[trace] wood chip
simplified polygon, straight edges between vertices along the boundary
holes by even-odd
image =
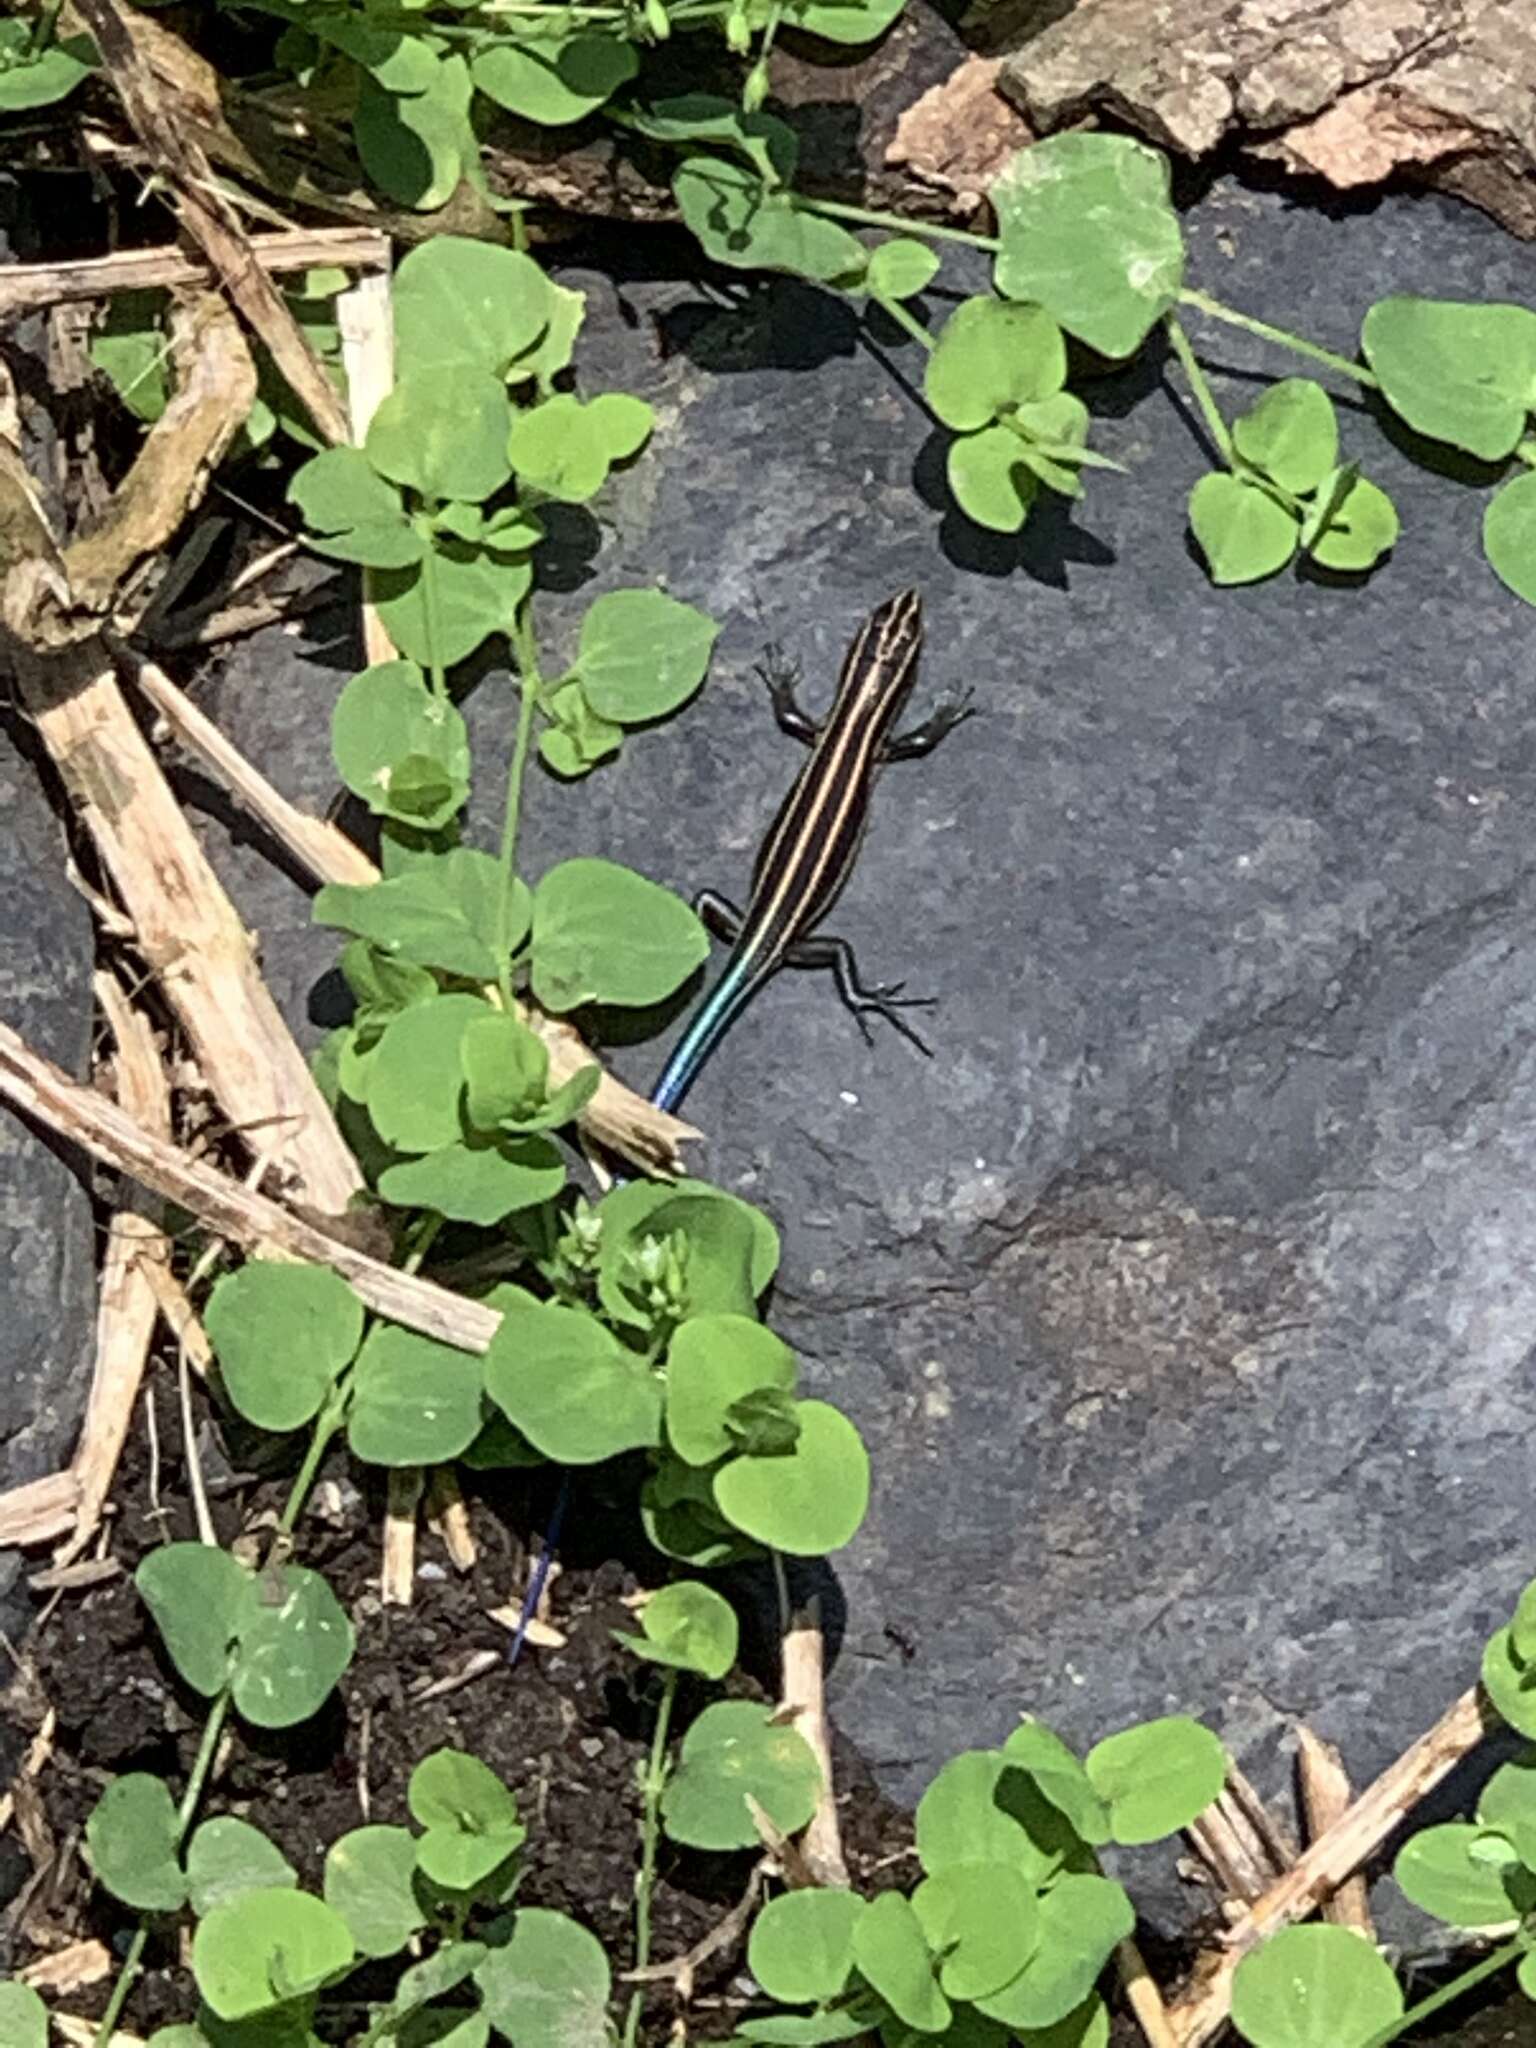
[[[100,1982],[110,1975],[114,1967],[111,1953],[101,1941],[91,1939],[78,1941],[23,1968],[18,1974],[21,1981],[40,1993],[68,1995]]]
[[[817,1808],[799,1841],[799,1853],[815,1884],[826,1887],[848,1888],[850,1880],[840,1838],[824,1686],[824,1641],[821,1628],[819,1600],[813,1599],[793,1615],[781,1647],[781,1706],[808,1742],[820,1766],[822,1786]]]
[[[381,1578],[381,1598],[386,1605],[410,1605],[414,1593],[416,1517],[423,1490],[423,1477],[419,1467],[401,1467],[389,1471],[387,1486],[387,1503],[384,1527]]]
[[[1296,1725],[1298,1787],[1309,1841],[1319,1841],[1348,1813],[1352,1800],[1352,1792],[1339,1750],[1316,1735],[1304,1722]],[[1348,1879],[1322,1903],[1322,1917],[1331,1923],[1352,1928],[1374,1942],[1375,1934],[1369,1906],[1369,1890],[1365,1878],[1358,1874]]]
[[[442,1542],[455,1569],[462,1573],[473,1568],[478,1559],[478,1552],[456,1471],[450,1465],[434,1468],[429,1482],[427,1508],[429,1526]]]
[[[0,274],[0,318],[107,297],[118,292],[208,285],[211,276],[207,261],[175,244],[156,248],[122,250],[103,257],[72,261],[8,264]],[[253,235],[248,239],[252,258],[265,271],[277,275],[333,266],[347,269],[376,268],[389,264],[389,239],[372,229],[347,227],[338,229],[302,230]]]

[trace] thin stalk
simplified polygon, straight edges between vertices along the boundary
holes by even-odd
[[[430,651],[429,676],[434,693],[441,699],[446,699],[447,693],[445,670],[441,657],[440,609],[435,550],[435,536],[428,533],[421,565],[421,586],[428,645]]]
[[[891,319],[926,350],[931,352],[936,346],[935,339],[903,302],[874,294],[875,301]]]
[[[781,1642],[789,1632],[792,1615],[790,1596],[787,1575],[782,1553],[774,1547],[769,1553],[774,1579],[778,1606],[779,1634]]]
[[[1185,373],[1211,439],[1228,468],[1234,467],[1234,450],[1230,432],[1221,414],[1204,373],[1197,361],[1187,336],[1176,315],[1170,311],[1165,317],[1165,325],[1172,347]]]
[[[955,243],[995,253],[1001,249],[1000,240],[945,226],[844,203],[794,194],[794,204],[797,210],[899,233]]]
[[[649,1966],[652,1938],[651,1915],[660,1827],[660,1804],[667,1777],[667,1747],[670,1721],[680,1674],[675,1668],[665,1674],[643,1789],[642,1856],[636,1883],[635,1926],[635,1971],[643,1971]],[[636,1987],[627,2011],[622,2048],[636,2048],[644,1994],[643,1986]]]
[[[1530,1941],[1523,1934],[1508,1942],[1407,2012],[1402,2017],[1376,2032],[1363,2044],[1363,2048],[1383,2048],[1496,1974],[1529,1950]]]
[[[1241,312],[1198,290],[1185,288],[1179,294],[1180,302],[1220,321],[1315,361],[1368,388],[1380,389],[1380,381],[1369,368],[1295,334]]]
[[[344,1418],[350,1383],[345,1377],[336,1383],[315,1421],[310,1441],[281,1516],[278,1528],[279,1539],[291,1535],[330,1442]]]
[[[542,691],[536,642],[526,601],[518,610],[512,636],[521,689],[519,717],[509,774],[500,858],[502,873],[502,897],[498,936],[498,980],[505,1006],[510,1010],[512,1001],[510,925],[522,793],[532,736],[534,717]]]

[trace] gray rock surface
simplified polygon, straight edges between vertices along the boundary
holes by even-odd
[[[770,634],[803,660],[814,697],[865,609],[907,582],[922,587],[930,626],[923,695],[973,686],[978,712],[930,761],[891,769],[835,928],[857,943],[867,974],[939,994],[931,1064],[889,1032],[868,1052],[823,977],[784,975],[738,1027],[688,1104],[711,1138],[700,1168],[767,1205],[786,1232],[775,1319],[871,1444],[877,1488],[867,1529],[838,1565],[849,1605],[834,1707],[894,1791],[911,1796],[949,1753],[996,1740],[1028,1708],[1080,1741],[1173,1709],[1207,1716],[1276,1792],[1288,1720],[1305,1713],[1364,1781],[1466,1685],[1483,1641],[1532,1569],[1536,1220],[1536,730],[1530,694],[1535,622],[1479,561],[1480,493],[1416,465],[1360,408],[1346,408],[1345,447],[1399,498],[1405,530],[1392,562],[1362,589],[1291,578],[1220,594],[1189,554],[1181,508],[1205,461],[1183,402],[1146,367],[1091,387],[1096,442],[1131,473],[1099,476],[1071,519],[1047,510],[1018,546],[980,538],[946,516],[911,343],[862,347],[847,311],[798,287],[580,280],[592,292],[588,377],[649,395],[661,414],[654,450],[617,488],[593,587],[656,578],[727,623],[714,678],[696,706],[573,792],[542,781],[530,801],[529,869],[576,849],[626,858],[677,887],[737,890],[797,756],[776,733],[750,662]],[[1370,299],[1393,290],[1532,299],[1536,259],[1467,209],[1399,198],[1335,219],[1224,184],[1191,217],[1193,283],[1347,352]],[[328,677],[300,681],[268,645],[241,655],[223,693],[288,786],[313,793]],[[496,813],[514,715],[510,687],[493,676],[471,702],[484,819]],[[1230,408],[1294,361],[1219,330],[1201,339]],[[645,1086],[661,1052],[637,1045],[617,1061]],[[658,313],[681,348],[658,357],[646,314]]]

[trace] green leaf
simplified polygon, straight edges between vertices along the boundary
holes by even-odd
[[[981,429],[1020,403],[1048,398],[1063,388],[1067,367],[1065,343],[1058,323],[1037,305],[1014,305],[988,296],[964,300],[948,318],[928,359],[924,390],[931,408],[946,425],[963,432]]]
[[[1299,524],[1292,514],[1256,485],[1225,472],[1209,472],[1194,486],[1189,499],[1189,521],[1215,584],[1226,586],[1259,581],[1285,567],[1295,554],[1300,539]]]
[[[597,1289],[603,1310],[614,1322],[644,1329],[649,1321],[627,1289],[634,1249],[648,1237],[660,1239],[679,1231],[688,1241],[689,1316],[710,1312],[749,1313],[772,1281],[779,1262],[779,1238],[771,1220],[758,1209],[705,1182],[686,1179],[667,1184],[636,1180],[613,1190],[596,1207],[602,1230]],[[732,1229],[731,1218],[740,1218],[744,1232]]]
[[[1287,377],[1268,388],[1251,408],[1234,422],[1231,435],[1239,455],[1291,494],[1304,494],[1317,488],[1333,469],[1338,461],[1338,426],[1331,398],[1321,386],[1309,379]]]
[[[806,2015],[776,2014],[758,2019],[744,2019],[737,2023],[735,2039],[767,2044],[775,2044],[775,2048],[821,2048],[826,2044],[851,2040],[870,2032],[869,2017],[857,2010],[821,2012]],[[852,1895],[822,1893],[790,1896],[847,1897]]]
[[[701,612],[656,590],[623,590],[600,596],[589,609],[582,624],[576,670],[585,702],[600,719],[624,726],[664,717],[687,701],[703,682],[719,627]]]
[[[170,395],[169,346],[163,327],[164,295],[156,290],[116,293],[100,327],[91,339],[88,352],[91,362],[108,377],[126,406],[144,423],[152,423],[163,414]],[[4,88],[11,74],[0,68],[0,112],[5,108]],[[13,22],[0,23],[0,57],[4,56],[5,32],[19,25]]]
[[[1536,604],[1536,471],[1524,470],[1499,489],[1490,499],[1484,511],[1482,535],[1487,561],[1508,589],[1529,604]]]
[[[592,1001],[626,1007],[644,1007],[662,1002],[708,957],[709,937],[696,915],[680,898],[627,868],[601,859],[579,858],[562,862],[543,876],[533,895],[532,980],[535,997],[544,1008],[560,1014]]]
[[[544,127],[567,125],[583,119],[638,73],[639,63],[635,48],[621,37],[592,30],[576,30],[564,35],[499,39],[478,52],[471,67],[474,84],[506,110]]]
[[[455,499],[481,504],[504,486],[512,473],[505,449],[512,412],[503,381],[490,371],[452,362],[407,375],[381,400],[368,429],[364,449],[373,468],[386,478],[434,500]]]
[[[957,438],[949,448],[946,466],[947,480],[957,504],[967,517],[989,530],[1010,533],[1022,530],[1037,493],[1037,482],[1029,467],[1027,445],[1010,426],[996,425]]]
[[[883,34],[901,13],[905,0],[791,0],[785,11],[785,24],[830,42],[854,45],[875,40]]]
[[[316,1415],[362,1339],[364,1308],[345,1281],[328,1268],[254,1258],[214,1283],[204,1319],[231,1400],[242,1415],[262,1430],[283,1431],[298,1428]]]
[[[549,395],[555,377],[569,366],[574,354],[575,343],[585,317],[586,294],[547,280],[550,314],[544,332],[535,346],[520,353],[506,372],[510,381],[519,382],[534,378],[542,395]]]
[[[976,1863],[951,1866],[923,1880],[910,1900],[930,1949],[940,1959],[940,1985],[950,1999],[967,2002],[1001,1990],[1028,1962],[1039,1940],[1035,1890],[1014,1865]]]
[[[624,736],[622,728],[597,717],[587,704],[578,681],[572,680],[557,687],[546,701],[545,710],[556,722],[540,736],[540,753],[547,766],[559,776],[577,778],[620,750]]]
[[[1536,1871],[1536,1751],[1528,1750],[1498,1769],[1483,1788],[1475,1811],[1482,1829],[1496,1829],[1511,1842],[1528,1874]]]
[[[356,1363],[348,1422],[348,1444],[355,1455],[366,1462],[389,1467],[439,1464],[454,1458],[474,1440],[481,1426],[482,1369],[478,1358],[404,1328],[382,1323],[370,1331]]]
[[[911,238],[894,237],[879,245],[870,256],[863,287],[873,296],[886,301],[904,301],[922,292],[938,273],[941,260],[928,244]]]
[[[486,1137],[476,1136],[435,1149],[422,1157],[395,1162],[379,1173],[378,1192],[386,1202],[402,1207],[433,1210],[451,1220],[490,1229],[518,1211],[537,1207],[557,1195],[566,1183],[566,1166],[557,1148],[546,1137],[505,1135]]]
[[[1074,132],[1058,134],[1017,152],[990,191],[1002,245],[995,266],[996,287],[1006,298],[1039,303],[1069,332],[1104,355],[1123,358],[1134,351],[1174,301],[1184,278],[1184,244],[1180,223],[1171,203],[1168,161],[1161,153],[1127,137]]]
[[[265,1569],[255,1581],[241,1630],[232,1683],[234,1707],[251,1724],[265,1728],[289,1727],[312,1716],[325,1701],[350,1662],[354,1645],[353,1628],[325,1579],[316,1571],[289,1564]]]
[[[305,524],[307,545],[325,556],[386,570],[403,570],[422,561],[426,543],[410,523],[398,492],[376,473],[361,450],[343,447],[325,450],[300,467],[289,485],[288,498],[296,505]]]
[[[1536,1661],[1528,1665],[1514,1654],[1511,1629],[1497,1631],[1485,1648],[1481,1672],[1482,1684],[1501,1716],[1521,1734],[1536,1739]]]
[[[951,2022],[951,2010],[935,1976],[936,1963],[915,1908],[901,1893],[888,1892],[875,1899],[859,1919],[853,1933],[854,1959],[861,1973],[902,2022],[922,2033],[942,2033]]]
[[[1458,303],[1401,295],[1380,300],[1369,309],[1362,327],[1362,349],[1393,409],[1420,434],[1452,444],[1484,460],[1497,461],[1511,453],[1522,436],[1536,386],[1536,312],[1519,305]]]
[[[546,1302],[526,1310],[506,1310],[485,1357],[485,1385],[489,1395],[540,1452],[565,1464],[589,1464],[660,1441],[661,1387],[641,1357],[629,1351],[589,1312]]]
[[[296,1887],[297,1873],[278,1848],[260,1829],[237,1817],[218,1816],[199,1824],[189,1840],[186,1857],[187,1890],[194,1913],[202,1918],[217,1905],[254,1891],[275,1887]]]
[[[518,1018],[504,1011],[489,1010],[469,1027],[460,1045],[466,1085],[466,1110],[470,1123],[482,1130],[502,1129],[521,1134],[556,1128],[574,1118],[597,1090],[601,1071],[595,1062],[581,1069],[552,1093],[548,1092],[549,1053],[542,1039]]]
[[[1220,1795],[1226,1776],[1226,1753],[1217,1735],[1189,1717],[1170,1716],[1134,1726],[1100,1741],[1085,1758],[1086,1773],[1095,1793],[1108,1806],[1113,1839],[1123,1845],[1144,1844],[1172,1834],[1187,1825]]]
[[[55,39],[41,50],[32,48],[32,21],[11,19],[0,23],[0,113],[26,112],[65,99],[100,63],[93,40],[84,34]]]
[[[711,1489],[712,1472],[689,1467],[664,1454],[642,1484],[640,1500],[641,1521],[649,1540],[661,1553],[697,1570],[715,1569],[756,1553],[756,1548],[726,1525],[714,1505]]]
[[[1071,498],[1083,495],[1078,466],[1091,460],[1103,463],[1103,458],[1092,457],[1085,446],[1089,420],[1086,404],[1073,393],[1062,391],[1047,399],[1015,406],[1011,417],[1015,426],[1024,429],[1023,459],[1027,467],[1050,488]]]
[[[1302,523],[1301,547],[1321,566],[1334,572],[1358,573],[1369,569],[1396,544],[1400,524],[1393,501],[1373,482],[1356,474],[1352,466],[1333,471],[1319,487],[1313,508]]]
[[[1509,1638],[1513,1654],[1520,1663],[1530,1663],[1536,1656],[1536,1579],[1524,1587],[1518,1599],[1509,1630]]]
[[[192,1945],[192,1970],[202,1999],[221,2020],[240,2020],[269,2010],[287,2000],[319,1988],[352,1965],[355,1951],[345,1922],[320,1900],[301,1892],[273,1888],[216,1906],[197,1926]]]
[[[714,1478],[716,1504],[729,1522],[757,1541],[792,1555],[820,1556],[844,1546],[857,1533],[869,1503],[869,1457],[854,1425],[836,1408],[818,1401],[799,1401],[794,1406],[800,1433],[792,1451],[780,1456],[739,1455],[726,1463]]]
[[[666,1420],[668,1439],[679,1456],[695,1466],[709,1465],[737,1447],[727,1418],[737,1402],[761,1389],[793,1390],[798,1370],[795,1354],[778,1337],[750,1317],[738,1315],[692,1316],[673,1333],[666,1358]]]
[[[337,770],[346,786],[376,814],[430,831],[443,827],[464,804],[469,791],[470,753],[463,717],[450,700],[429,688],[418,665],[402,660],[376,664],[349,679],[332,716],[332,750]]]
[[[1344,1927],[1314,1926],[1285,1928],[1238,1964],[1233,1983],[1232,2022],[1253,2048],[1360,2048],[1403,2016],[1406,2004],[1391,1967],[1366,1939]]]
[[[374,1824],[354,1829],[334,1841],[326,1853],[323,1886],[325,1901],[347,1924],[358,1952],[366,1957],[379,1958],[395,1955],[428,1922],[415,1893],[416,1840],[407,1828]]]
[[[831,2001],[843,1992],[853,1966],[853,1940],[856,1927],[867,1909],[864,1899],[850,1890],[810,1890],[788,1892],[769,1901],[754,1920],[748,1947],[748,1969],[767,1997],[792,2004]]]
[[[1435,1918],[1457,1927],[1478,1928],[1503,1925],[1517,1918],[1521,1909],[1500,1866],[1480,1860],[1472,1852],[1486,1829],[1472,1823],[1451,1823],[1423,1829],[1410,1838],[1396,1858],[1392,1875],[1409,1901]]]
[[[1063,1740],[1041,1722],[1027,1717],[1009,1736],[1003,1746],[1005,1759],[1027,1772],[1040,1794],[1063,1814],[1081,1840],[1095,1847],[1113,1838],[1109,1810],[1094,1789],[1083,1764]]]
[[[152,1615],[178,1674],[196,1691],[209,1698],[221,1690],[229,1674],[232,1650],[247,1616],[252,1577],[228,1552],[196,1542],[177,1542],[152,1550],[139,1562],[134,1582]]]
[[[662,1588],[641,1608],[642,1637],[615,1631],[616,1639],[642,1658],[666,1666],[692,1671],[710,1680],[721,1680],[735,1663],[738,1649],[738,1622],[733,1608],[722,1596],[698,1582],[680,1581]]]
[[[520,946],[531,924],[532,897],[523,882],[513,879],[510,895],[510,918],[505,935],[501,931],[503,883],[501,864],[488,854],[461,846],[368,886],[329,885],[318,892],[312,911],[316,922],[356,933],[388,956],[464,978],[493,982],[498,974],[498,946],[503,938],[513,952]]]
[[[34,1990],[18,1981],[0,1982],[0,2037],[12,2048],[48,2048],[48,2012],[42,2000]]]
[[[473,1977],[490,1952],[486,1942],[471,1940],[450,1942],[433,1954],[403,1971],[398,1981],[392,2009],[403,2013],[430,2000],[442,1997]],[[456,2033],[449,2040],[457,2041]]]
[[[621,393],[606,393],[586,402],[568,393],[559,393],[516,415],[508,444],[509,461],[524,485],[562,502],[581,503],[593,496],[605,482],[611,467],[636,455],[649,437],[655,422],[652,408],[642,400]]]
[[[477,161],[477,144],[468,118],[473,86],[467,64],[459,55],[438,59],[418,43],[432,68],[403,91],[390,91],[372,75],[361,78],[351,133],[359,157],[370,178],[395,202],[423,211],[437,210],[453,196],[467,165]]]
[[[761,1839],[746,1801],[749,1794],[784,1834],[794,1835],[810,1821],[821,1791],[821,1774],[814,1752],[795,1727],[774,1724],[773,1709],[748,1701],[721,1701],[707,1708],[691,1724],[680,1746],[677,1764],[663,1794],[661,1809],[666,1832],[674,1840],[692,1847],[717,1850],[756,1847]]]
[[[647,137],[672,144],[694,140],[717,142],[741,155],[767,185],[791,183],[798,163],[799,145],[795,131],[780,118],[760,112],[747,113],[737,100],[701,92],[689,92],[653,102],[648,106],[627,106],[612,113],[611,118]]]
[[[1020,1974],[1000,1991],[977,2001],[980,2010],[1030,2040],[1030,2030],[1056,2028],[1081,2008],[1118,1943],[1132,1935],[1135,1912],[1123,1887],[1099,1875],[1070,1873],[1058,1878],[1039,1899],[1039,1940],[1035,1954]]]
[[[186,1902],[189,1890],[178,1860],[179,1824],[175,1805],[163,1780],[147,1773],[130,1773],[113,1781],[99,1800],[86,1823],[86,1842],[96,1880],[125,1904],[143,1912],[173,1912]]]
[[[464,1080],[460,1045],[469,1026],[487,1013],[483,998],[467,993],[446,994],[412,1006],[391,1019],[380,1038],[369,1073],[367,1102],[372,1122],[386,1143],[403,1152],[424,1153],[457,1142],[463,1131]]]
[[[401,377],[468,367],[504,378],[514,362],[538,345],[555,308],[572,295],[550,283],[532,256],[463,237],[435,236],[405,254],[394,276],[392,299],[397,352]]]
[[[1082,1853],[1079,1838],[1062,1812],[1041,1794],[1029,1773],[1013,1766],[1007,1755],[993,1751],[971,1751],[955,1756],[941,1769],[922,1796],[916,1812],[916,1846],[923,1869],[931,1875],[958,1864],[1009,1864],[1038,1886],[1052,1879],[1071,1855]]]
[[[515,1798],[493,1771],[472,1755],[445,1748],[425,1758],[412,1773],[408,1789],[408,1805],[413,1818],[426,1831],[417,1844],[417,1867],[433,1882],[453,1891],[467,1891],[482,1883],[521,1846],[527,1834],[519,1819]]]
[[[547,1909],[521,1908],[513,1918],[511,1940],[492,1950],[475,1973],[486,2013],[495,2028],[520,2048],[608,2048],[607,2008],[612,1976],[602,1945],[594,1935],[564,1915]]]
[[[847,284],[863,280],[867,258],[863,245],[842,226],[796,207],[792,195],[767,188],[754,170],[716,157],[687,157],[673,174],[673,192],[681,214],[709,257],[732,267],[786,272],[818,282]]]
[[[427,603],[425,573],[420,569],[368,569],[364,588],[401,653],[429,668],[435,660],[448,668],[470,656],[491,634],[512,632],[518,607],[532,586],[532,569],[526,552],[458,542],[450,535],[438,534],[431,545],[431,575],[436,605],[435,613]]]
[[[1099,1995],[1095,1993],[1053,2025],[1042,2028],[1025,2027],[1012,2029],[1013,2039],[1018,2048],[1110,2048],[1110,2025],[1108,2009]]]

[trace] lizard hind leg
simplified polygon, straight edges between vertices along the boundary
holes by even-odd
[[[865,985],[860,978],[853,950],[847,941],[832,936],[801,940],[786,953],[787,965],[831,970],[840,999],[853,1015],[867,1044],[873,1042],[867,1019],[870,1014],[879,1014],[925,1056],[932,1057],[931,1048],[901,1013],[905,1009],[933,1007],[937,998],[903,996],[904,982]]]

